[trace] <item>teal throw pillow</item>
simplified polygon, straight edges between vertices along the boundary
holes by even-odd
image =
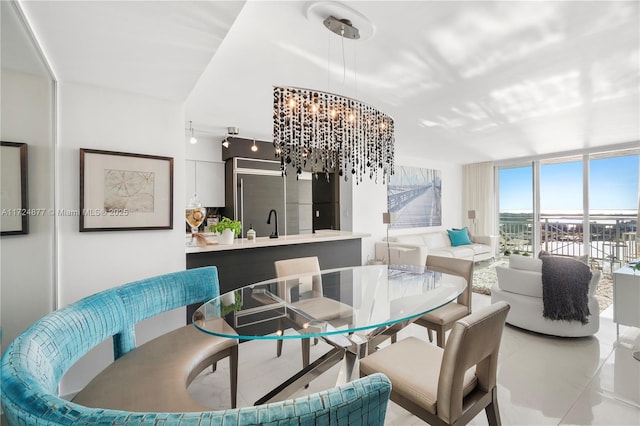
[[[465,228],[458,230],[447,230],[452,246],[457,246],[473,244],[471,240],[470,240],[467,228]]]

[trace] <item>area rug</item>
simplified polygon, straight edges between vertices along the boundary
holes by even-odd
[[[499,265],[508,265],[508,258],[501,258],[494,261],[490,260],[478,262],[474,265],[474,270],[472,288],[473,292],[481,294],[490,295],[492,286],[497,280],[495,267]],[[612,304],[613,298],[613,284],[611,275],[601,273],[601,277],[596,292],[596,296],[599,302],[600,312],[604,311],[608,307]]]

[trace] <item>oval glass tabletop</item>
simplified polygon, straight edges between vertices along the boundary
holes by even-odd
[[[267,339],[272,340],[317,337],[356,332],[391,325],[416,318],[455,299],[466,288],[466,280],[460,277],[433,271],[418,266],[369,265],[326,270],[315,273],[283,277],[252,284],[224,294],[205,303],[193,314],[193,322],[196,327],[207,333],[219,336],[244,340]],[[296,332],[289,333],[289,328]]]

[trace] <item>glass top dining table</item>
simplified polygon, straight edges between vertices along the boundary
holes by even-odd
[[[203,332],[222,337],[244,340],[275,340],[321,338],[334,348],[255,403],[263,403],[286,397],[340,360],[345,359],[341,382],[352,380],[357,372],[357,360],[372,352],[379,343],[390,337],[419,317],[456,299],[467,286],[465,278],[429,270],[423,266],[393,265],[367,265],[324,270],[314,273],[286,276],[252,284],[221,295],[203,304],[193,313],[193,324]],[[230,332],[227,324],[231,325],[236,334]]]

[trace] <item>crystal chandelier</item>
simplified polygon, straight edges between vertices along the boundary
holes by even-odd
[[[366,175],[377,183],[379,174],[382,174],[382,182],[386,183],[390,175],[394,174],[394,122],[392,118],[371,106],[357,100],[339,95],[311,89],[288,87],[274,87],[273,139],[276,155],[280,160],[282,173],[286,174],[287,165],[292,167],[298,175],[305,171],[328,174],[335,171],[347,181],[349,174],[360,183]],[[324,22],[326,27],[341,36],[355,39],[359,38],[358,31],[348,20],[339,20],[330,16]]]

